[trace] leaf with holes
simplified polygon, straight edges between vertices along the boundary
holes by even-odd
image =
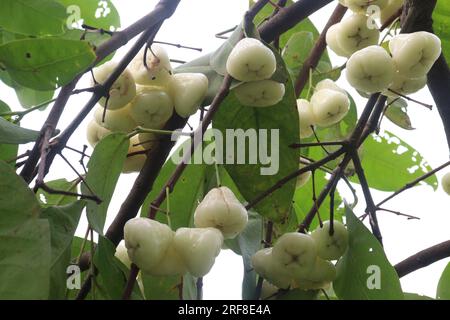
[[[378,241],[373,235],[355,215],[349,207],[346,207],[346,219],[349,236],[349,245],[347,250],[343,257],[337,262],[337,278],[333,283],[333,287],[339,299],[346,300],[403,300],[403,294],[398,276],[394,268],[387,259],[382,247]]]

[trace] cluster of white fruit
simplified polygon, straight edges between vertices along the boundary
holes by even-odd
[[[189,273],[195,277],[202,277],[210,271],[222,247],[224,239],[230,239],[236,237],[246,226],[248,219],[248,215],[244,206],[240,203],[231,190],[226,187],[213,188],[204,198],[197,208],[194,214],[194,220],[195,228],[180,228],[174,232],[168,225],[146,218],[136,218],[127,222],[124,228],[124,238],[129,260],[138,266],[144,273],[155,276],[183,275]],[[126,264],[127,259],[123,253],[123,249],[118,248],[115,255]]]
[[[313,135],[313,126],[317,125],[321,127],[329,127],[339,122],[344,118],[348,111],[350,106],[350,101],[345,90],[341,88],[333,81],[329,79],[324,79],[317,84],[314,92],[310,100],[300,99],[297,100],[297,107],[299,115],[300,139],[307,138]]]
[[[94,119],[88,124],[87,137],[90,144],[94,146],[104,137],[112,132],[119,132],[130,133],[139,126],[149,129],[161,129],[171,117],[174,111],[181,117],[188,117],[197,111],[206,94],[208,87],[208,78],[201,73],[193,73],[173,74],[168,54],[163,48],[157,45],[152,45],[151,49],[143,50],[135,57],[128,67],[111,86],[108,98],[103,98],[99,101],[100,107],[95,110]],[[155,134],[145,133],[136,135],[130,139],[129,157],[125,161],[123,172],[132,172],[141,170],[146,158],[145,151],[151,149],[156,140]],[[107,79],[118,65],[114,62],[108,62],[94,70],[94,80],[103,85]]]
[[[284,234],[278,239],[273,247],[260,250],[252,257],[252,264],[255,271],[257,273],[267,281],[281,289],[296,288],[307,290],[325,288],[336,278],[336,270],[334,265],[329,261],[339,259],[346,251],[348,244],[348,234],[347,230],[343,224],[337,221],[333,221],[333,233],[330,235],[330,221],[325,221],[323,225],[312,232],[311,235],[295,232]]]
[[[377,15],[379,12],[380,23],[385,24],[403,5],[405,0],[338,0],[343,6],[347,7],[352,11],[356,13],[362,13],[366,14],[369,13]],[[370,9],[371,6],[380,10],[378,12]]]
[[[266,107],[274,105],[281,101],[285,93],[285,88],[284,84],[271,80],[270,79],[276,71],[277,65],[275,56],[273,52],[259,40],[252,38],[244,38],[238,42],[232,50],[226,62],[226,70],[233,78],[242,82],[234,90],[236,97],[243,105],[257,107]]]

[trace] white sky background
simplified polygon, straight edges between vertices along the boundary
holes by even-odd
[[[384,240],[385,250],[390,261],[394,264],[422,249],[449,239],[450,213],[450,198],[440,188],[435,192],[429,187],[417,187],[388,202],[384,207],[420,217],[422,220],[407,220],[389,213],[379,212],[379,220]],[[238,24],[247,7],[247,0],[182,0],[175,14],[163,26],[156,39],[201,48],[206,52],[212,51],[224,41],[215,38],[214,34]],[[415,131],[408,131],[398,128],[387,120],[383,121],[382,128],[391,131],[418,150],[433,168],[448,160],[448,149],[441,121],[436,110],[430,111],[420,105],[410,104],[409,113]],[[226,249],[218,258],[215,265],[204,281],[204,298],[209,299],[241,299],[242,259]],[[403,290],[434,297],[438,280],[449,258],[415,272],[401,279]],[[112,0],[121,15],[122,27],[126,27],[151,10],[157,2],[156,0]],[[107,225],[110,223],[132,185],[136,174],[121,175],[116,193],[111,203]],[[84,94],[71,98],[59,124],[58,128],[63,129],[85,103],[90,95]],[[63,177],[70,178],[74,177],[65,163],[57,159],[47,179],[50,180]],[[23,120],[22,126],[39,130],[48,113],[47,112],[34,112]],[[188,61],[202,54],[195,51],[185,50],[167,46],[170,58]],[[12,109],[16,110],[20,107],[13,90],[0,84],[0,99],[8,103]],[[322,29],[335,4],[332,3],[310,17],[318,28]],[[69,142],[69,146],[81,149],[82,145],[87,143],[85,136],[85,126],[91,117],[78,129]],[[366,102],[347,84],[344,74],[338,83],[350,92],[357,103],[359,112]],[[429,90],[425,89],[412,96],[423,102],[433,103]],[[362,214],[365,208],[363,195],[356,184],[360,201],[355,213]],[[386,197],[387,193],[372,191],[376,202]],[[78,235],[83,236],[87,225],[84,219],[78,230]],[[344,60],[331,54],[334,65],[341,65]],[[66,150],[66,155],[70,157],[76,164],[80,157]],[[352,195],[344,187],[340,189],[342,196],[352,199]],[[77,87],[82,88],[89,86],[89,80],[85,77]],[[119,50],[115,58],[119,59],[126,51],[126,48]],[[21,151],[27,150],[30,146],[22,146]],[[192,125],[197,126],[197,121],[191,120]],[[443,174],[438,173],[439,181]]]

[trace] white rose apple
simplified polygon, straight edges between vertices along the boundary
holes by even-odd
[[[89,144],[93,147],[103,138],[107,135],[111,133],[111,131],[99,125],[95,120],[92,120],[88,123],[87,128],[87,139]]]
[[[445,192],[450,195],[450,172],[449,172],[445,174],[442,179],[441,182],[442,187]]]
[[[237,98],[243,105],[255,107],[265,107],[272,106],[276,104],[281,101],[284,96],[285,92],[285,88],[284,84],[280,83],[270,80],[262,80],[251,82],[243,83],[235,88],[234,91]]]
[[[161,261],[159,263],[146,273],[155,276],[168,276],[183,275],[187,272],[187,268],[185,264],[183,259],[180,254],[175,248],[173,242],[167,250]]]
[[[341,47],[338,41],[338,37],[340,34],[340,24],[338,23],[333,25],[327,30],[326,37],[326,42],[329,48],[339,56],[344,57],[348,57],[348,53]]]
[[[402,76],[413,78],[422,77],[428,73],[441,53],[441,41],[437,36],[431,33],[423,31],[407,34],[400,34],[391,39],[389,43],[389,48],[399,72]]]
[[[266,280],[274,285],[279,288],[285,289],[290,288],[291,278],[284,269],[283,266],[275,261],[272,252],[273,248],[266,248],[258,251],[252,256],[252,265],[256,273]]]
[[[308,182],[312,175],[312,172],[310,171],[303,173],[297,177],[296,186],[296,188],[299,188],[303,186]],[[309,164],[309,161],[303,158],[301,158],[301,161],[299,167],[300,169],[304,167],[305,167],[305,164],[302,162],[308,162]]]
[[[336,84],[337,83],[330,79],[324,79],[317,83],[315,87],[315,92],[319,91],[323,89],[328,89],[340,92],[344,94],[347,94],[347,92]]]
[[[308,235],[296,232],[289,233],[285,233],[278,239],[273,248],[272,253],[274,260],[278,263],[293,277],[299,277],[310,272],[314,265],[317,254],[317,248],[314,240]]]
[[[230,239],[236,237],[239,233],[243,231],[247,224],[248,218],[248,214],[246,209],[238,200],[230,189],[226,187],[220,187],[210,190],[195,210],[194,217],[194,223],[196,227],[204,228],[211,227],[218,229],[221,231],[225,239]]]
[[[106,101],[108,102],[107,109],[112,110],[119,109],[126,106],[135,96],[136,92],[136,86],[134,78],[131,72],[126,68],[123,73],[118,77],[111,87],[109,91],[109,98],[107,99],[104,97],[99,100],[99,104],[103,107],[107,106],[106,105]],[[105,63],[99,67],[94,69],[93,72],[95,80],[100,84],[104,84],[107,79],[113,72],[117,67],[118,63],[110,61]],[[92,85],[94,85],[93,80],[92,81]]]
[[[276,61],[274,53],[259,40],[251,38],[244,38],[237,43],[231,52],[227,60],[226,67],[228,73],[234,78],[240,81],[248,82],[269,79],[274,73],[276,69]]]
[[[333,225],[333,233],[334,234],[330,235],[330,221],[325,221],[322,228],[319,227],[311,233],[311,237],[315,240],[317,247],[317,253],[320,258],[328,260],[336,260],[340,258],[345,252],[348,246],[348,232],[345,226],[341,222],[334,220]]]
[[[166,225],[147,218],[134,218],[127,222],[124,227],[124,235],[125,245],[128,250],[128,255],[131,261],[139,267],[144,272],[151,273],[153,268],[161,262],[172,242],[174,237],[174,232]]]
[[[138,55],[134,58],[129,67],[135,78],[137,84],[149,86],[158,86],[167,87],[172,75],[172,69],[169,57],[165,49],[156,44],[153,44],[150,51],[147,47],[146,62],[147,66],[144,65],[144,57],[145,49],[141,50]]]
[[[94,118],[97,123],[103,127],[114,132],[121,132],[128,133],[134,130],[138,126],[136,122],[131,118],[130,113],[130,108],[128,104],[126,107],[114,110],[106,110],[100,107],[95,110],[94,114]],[[105,114],[104,119],[102,118]]]
[[[190,274],[196,277],[203,277],[209,272],[213,265],[217,256],[220,252],[223,242],[223,237],[221,232],[214,228],[181,228],[176,231],[174,239],[174,248],[181,256]]]
[[[169,91],[174,103],[175,111],[182,117],[186,118],[196,113],[205,97],[208,90],[208,78],[204,75],[200,73],[178,73],[180,74],[175,74],[169,84]]]
[[[122,240],[117,247],[115,253],[115,257],[121,261],[126,267],[130,269],[131,265],[131,261],[128,255],[127,249],[123,240]]]
[[[395,73],[396,67],[393,60],[383,48],[379,46],[370,46],[354,53],[347,62],[346,71],[347,81],[356,89],[366,93],[373,93],[380,92],[388,88],[392,84]]]
[[[304,99],[297,99],[297,108],[299,116],[299,125],[300,135],[299,133],[300,139],[308,138],[313,135],[313,131],[312,126],[314,126],[316,122],[314,114],[310,102]]]
[[[349,109],[350,105],[350,101],[347,95],[341,92],[334,90],[327,89],[323,89],[314,93],[311,99],[312,111],[317,124],[323,127],[327,127],[337,123],[343,119],[347,113]]]
[[[384,95],[392,97],[398,97],[397,93],[404,95],[408,95],[416,92],[420,90],[426,86],[427,82],[427,77],[423,76],[418,78],[411,78],[405,77],[401,75],[397,72],[394,77],[393,83],[391,85],[388,90],[383,91]]]
[[[368,8],[368,7],[372,5],[377,6],[381,9],[382,9],[387,5],[388,1],[389,0],[345,0],[340,3],[347,7],[354,12],[361,13],[366,13]]]

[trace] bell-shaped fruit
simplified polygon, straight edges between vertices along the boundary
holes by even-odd
[[[305,274],[309,273],[314,265],[317,254],[317,248],[314,240],[308,235],[296,232],[284,233],[277,241],[274,246],[272,252],[273,257],[276,262],[282,265],[285,270],[293,277],[300,277]]]
[[[172,69],[169,57],[165,49],[158,45],[153,44],[150,51],[147,47],[146,58],[146,67],[144,64],[144,57],[145,49],[141,50],[137,56],[132,61],[129,67],[135,78],[137,84],[149,86],[158,86],[167,87],[172,75]]]
[[[146,154],[148,150],[152,148],[155,143],[156,139],[154,135],[150,133],[136,135],[130,138],[128,153],[127,157],[125,160],[122,172],[125,173],[139,172],[142,168],[147,158]]]
[[[320,258],[316,258],[315,264],[310,272],[304,278],[294,279],[293,283],[293,287],[305,290],[312,290],[323,289],[329,287],[330,283],[335,280],[336,276],[336,268],[331,262],[324,260]]]
[[[169,91],[174,103],[175,110],[180,117],[186,118],[196,113],[205,97],[208,90],[208,78],[204,75],[200,73],[178,73],[180,74],[175,74],[169,84]]]
[[[290,287],[291,279],[290,275],[284,270],[283,266],[275,261],[272,254],[273,248],[266,248],[258,251],[252,256],[252,265],[256,273],[269,282],[279,288],[286,289]]]
[[[377,28],[368,28],[368,17],[363,14],[353,14],[339,23],[339,31],[336,38],[340,48],[346,53],[346,57],[350,56],[355,52],[369,46],[378,44],[380,33]]]
[[[355,52],[347,62],[346,69],[346,74],[348,82],[356,89],[368,93],[373,93],[380,92],[388,88],[392,84],[396,69],[393,59],[389,55],[381,46],[371,46]]]
[[[227,60],[226,67],[228,73],[234,78],[240,81],[248,82],[269,79],[274,73],[276,69],[276,59],[274,53],[259,40],[252,38],[244,38],[237,43],[231,52]]]
[[[216,258],[220,252],[223,242],[223,237],[221,232],[214,228],[181,228],[176,231],[174,239],[174,248],[181,256],[190,274],[196,277],[203,277],[209,272],[214,264]]]
[[[122,240],[117,247],[115,253],[115,257],[121,261],[126,267],[130,269],[131,265],[131,261],[128,255],[127,248],[126,248],[123,240]]]
[[[247,106],[258,107],[266,107],[275,105],[283,99],[285,92],[285,88],[284,84],[276,82],[272,80],[262,80],[258,81],[243,83],[241,84],[234,89],[235,94],[240,103]]]
[[[422,31],[406,34],[400,34],[391,39],[389,43],[389,47],[394,61],[400,74],[406,77],[415,78],[424,76],[429,72],[435,62],[441,54],[441,41],[437,36],[431,33]]]
[[[212,227],[220,230],[226,240],[236,237],[246,226],[248,219],[247,209],[242,205],[231,190],[223,185],[223,187],[215,188],[210,190],[195,210],[194,217],[194,223],[196,227],[203,228]]]
[[[311,233],[311,237],[315,240],[317,247],[317,253],[320,258],[328,260],[336,260],[340,258],[345,252],[348,246],[348,232],[345,226],[341,222],[334,220],[333,223],[333,232],[334,233],[330,234],[330,221],[324,221],[322,229],[320,226]]]
[[[134,130],[138,125],[130,115],[130,105],[127,105],[126,107],[114,110],[110,110],[106,109],[100,107],[95,110],[94,114],[94,118],[97,123],[103,127],[111,131],[115,132],[119,132],[128,133]]]
[[[347,92],[336,84],[337,83],[330,79],[324,79],[317,83],[315,87],[315,92],[319,91],[323,89],[328,89],[340,92],[344,94],[347,94]]]
[[[161,262],[172,242],[174,237],[174,232],[166,225],[147,218],[134,218],[127,222],[124,227],[124,235],[125,245],[128,250],[128,255],[131,261],[139,267],[144,272],[151,273],[153,268]]]
[[[183,275],[187,272],[187,268],[185,264],[183,259],[180,254],[175,248],[174,244],[172,243],[167,250],[161,261],[155,266],[150,270],[145,273],[155,276],[170,276]]]
[[[123,73],[118,77],[111,87],[109,91],[109,97],[108,99],[104,97],[99,100],[99,104],[103,107],[105,107],[107,101],[107,110],[113,110],[118,109],[124,107],[135,97],[136,91],[136,86],[134,78],[131,72],[126,68]],[[111,75],[118,65],[116,62],[109,61],[99,67],[94,69],[93,72],[95,80],[100,84],[104,84],[108,77]],[[92,85],[94,84],[92,80]]]
[[[86,132],[87,139],[89,144],[93,147],[103,138],[107,135],[111,133],[111,131],[105,128],[98,124],[95,120],[92,120],[88,123],[87,128],[87,134]]]
[[[410,78],[402,76],[401,74],[397,72],[394,77],[393,83],[391,85],[388,90],[383,91],[384,95],[392,97],[398,97],[397,93],[403,95],[408,95],[416,92],[420,90],[426,86],[427,82],[427,77],[423,76],[418,78]]]
[[[298,99],[297,102],[297,108],[299,116],[299,125],[300,135],[299,133],[300,139],[302,139],[307,138],[313,135],[313,131],[312,126],[314,126],[316,122],[312,108],[310,102],[304,99]]]
[[[327,127],[337,123],[343,119],[346,115],[349,109],[350,105],[350,101],[347,95],[341,92],[334,90],[327,89],[323,89],[314,93],[311,99],[312,111],[317,124],[323,127]]]
[[[303,186],[308,182],[311,177],[312,173],[313,172],[309,171],[299,175],[297,178],[296,184],[296,188],[299,188]],[[301,158],[299,169],[300,169],[306,166],[305,165],[304,162],[309,162],[307,159]]]
[[[333,25],[327,30],[326,37],[326,42],[329,48],[339,56],[344,57],[348,57],[348,55],[346,51],[341,47],[338,41],[338,37],[340,33],[340,24],[338,23]]]
[[[146,87],[140,86],[138,88],[136,96],[130,104],[130,115],[133,120],[140,125],[146,128],[157,129],[161,129],[173,114],[173,102],[170,96],[163,90],[157,87]]]
[[[450,195],[450,172],[449,172],[445,174],[442,179],[441,182],[442,187],[445,192]]]

